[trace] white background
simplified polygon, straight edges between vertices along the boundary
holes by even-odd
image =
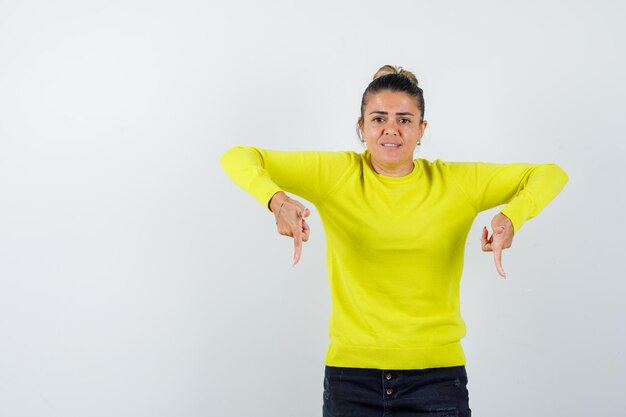
[[[469,236],[462,287],[462,310],[469,332],[463,343],[467,356],[471,407],[475,416],[615,416],[623,409],[625,361],[624,186],[625,7],[622,1],[299,1],[62,1],[0,1],[0,417],[37,416],[321,416],[324,359],[330,303],[324,265],[324,234],[315,208],[311,217],[312,236],[297,267],[291,269],[292,241],[276,234],[273,215],[228,180],[217,160],[232,145],[241,144],[277,149],[362,150],[354,129],[362,93],[376,70],[384,64],[400,65],[415,72],[425,92],[428,127],[419,156],[429,159],[504,162],[557,162],[571,177],[565,189],[539,216],[524,225],[503,258],[508,280],[499,279],[490,256],[479,251],[480,230],[498,210],[480,213]]]

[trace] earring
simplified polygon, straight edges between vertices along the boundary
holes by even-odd
[[[360,131],[361,130],[357,130],[357,134],[359,138],[359,139],[364,146],[366,142],[362,137]]]

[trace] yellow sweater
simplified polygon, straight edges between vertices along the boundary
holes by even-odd
[[[460,313],[459,291],[466,239],[474,218],[481,211],[506,203],[501,212],[511,220],[516,232],[526,220],[538,214],[563,188],[568,178],[565,172],[555,164],[508,164],[447,162],[416,159],[414,171],[403,177],[390,177],[378,174],[371,166],[369,152],[285,152],[238,146],[231,149],[221,157],[222,166],[231,179],[266,207],[274,192],[285,191],[301,196],[316,206],[325,228],[327,270],[332,302],[329,332],[331,341],[326,356],[326,364],[332,366],[385,369],[419,369],[463,365],[465,358],[460,341],[467,331]]]

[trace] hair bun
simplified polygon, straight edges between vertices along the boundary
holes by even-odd
[[[410,79],[415,85],[418,85],[418,81],[416,76],[410,71],[406,70],[399,66],[385,65],[378,70],[374,75],[373,80],[375,80],[383,76],[391,74],[398,74],[403,75]]]

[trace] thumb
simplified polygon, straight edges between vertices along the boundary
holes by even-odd
[[[503,226],[499,226],[495,228],[493,232],[495,233],[493,234],[499,234],[504,233],[505,229],[505,227]]]

